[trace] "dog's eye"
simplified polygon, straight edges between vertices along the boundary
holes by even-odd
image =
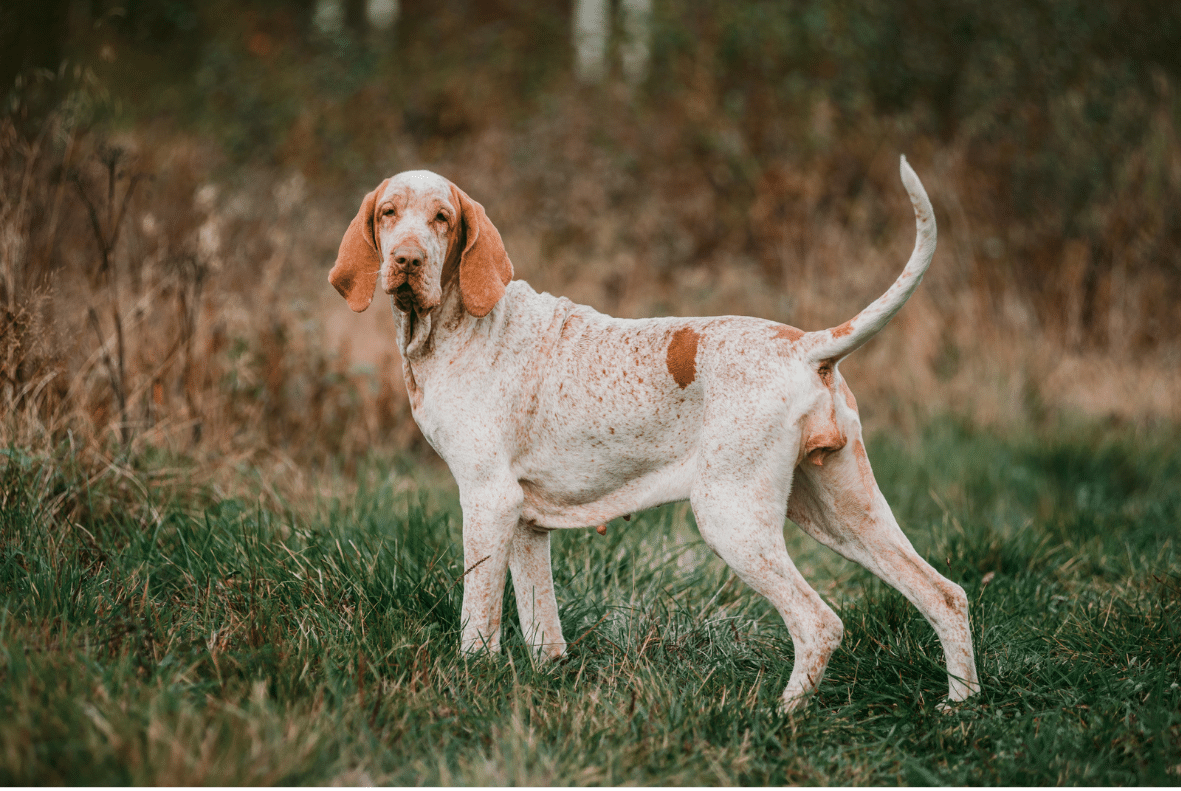
[[[448,218],[443,212],[439,212],[436,217],[436,221],[444,224],[448,222]]]
[[[392,206],[388,206],[383,209],[382,215],[387,217],[395,215],[395,208]]]

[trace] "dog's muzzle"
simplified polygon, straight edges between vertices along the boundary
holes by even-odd
[[[423,282],[425,255],[422,249],[416,246],[401,245],[391,253],[383,286],[386,293],[394,297],[394,301],[400,311],[406,312],[412,309],[428,310],[432,307],[425,304],[427,285]]]

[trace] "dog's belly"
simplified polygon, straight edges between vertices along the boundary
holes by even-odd
[[[628,480],[616,489],[605,486],[593,490],[566,485],[567,482],[551,480],[541,481],[525,477],[520,481],[525,497],[522,518],[542,527],[553,528],[578,528],[601,524],[618,517],[662,504],[688,498],[696,457],[689,457]]]
[[[699,392],[694,399],[637,403],[605,397],[591,418],[561,420],[563,414],[574,418],[569,411],[558,411],[545,421],[543,436],[534,436],[527,453],[517,459],[514,470],[525,494],[524,517],[543,527],[572,528],[596,525],[625,514],[688,497],[697,462],[702,420]]]
[[[524,517],[543,527],[570,528],[597,525],[616,517],[653,506],[687,498],[694,474],[703,418],[703,390],[699,380],[681,388],[665,368],[661,338],[637,340],[633,333],[627,349],[613,349],[622,339],[612,332],[601,332],[594,340],[595,355],[582,354],[559,361],[554,374],[539,392],[539,417],[528,426],[524,452],[514,460],[513,470],[525,493]],[[636,354],[635,347],[647,341],[661,354]]]
[[[519,462],[515,470],[525,496],[523,517],[542,527],[573,528],[597,525],[617,517],[658,505],[688,498],[697,460],[696,431],[666,435],[663,442],[642,442],[624,434],[609,435],[605,438],[582,434],[534,450]]]

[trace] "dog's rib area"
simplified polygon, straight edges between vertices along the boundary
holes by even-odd
[[[526,378],[540,382],[522,400],[527,427],[517,433],[524,441],[513,463],[513,474],[525,492],[525,516],[547,526],[563,528],[590,526],[632,511],[687,498],[701,469],[700,461],[708,402],[714,404],[719,415],[734,415],[734,424],[720,428],[719,442],[734,449],[737,469],[755,462],[783,440],[776,426],[796,423],[794,402],[782,395],[765,396],[788,378],[787,368],[801,364],[781,340],[799,337],[780,324],[749,318],[619,320],[563,300],[561,336],[543,352],[528,355],[531,360],[544,357],[545,375],[531,362]],[[519,318],[512,322],[540,336],[553,322],[537,316],[530,322]],[[704,455],[706,468],[717,463],[717,448]],[[717,385],[712,393],[702,383],[707,373]],[[512,284],[510,292],[529,289],[526,284]]]

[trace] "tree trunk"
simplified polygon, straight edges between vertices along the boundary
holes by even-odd
[[[609,22],[609,9],[607,0],[575,0],[574,26],[573,35],[575,51],[575,73],[579,80],[588,83],[599,83],[606,75]]]

